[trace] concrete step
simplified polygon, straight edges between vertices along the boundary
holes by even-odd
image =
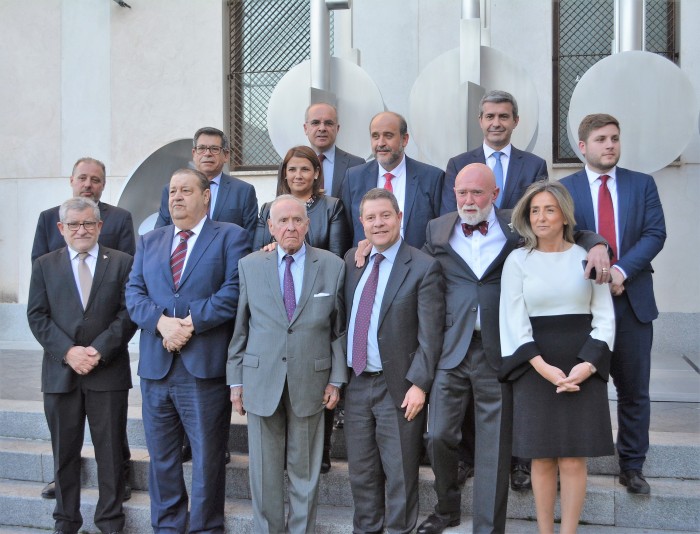
[[[0,534],[34,534],[51,531],[53,502],[41,499],[38,495],[42,484],[18,481],[0,480]],[[352,532],[352,508],[319,505],[316,533],[343,534]],[[674,528],[672,523],[663,524],[664,528],[640,526],[634,522],[624,526],[620,521],[614,526],[582,524],[578,530],[579,534],[681,534],[689,530]],[[147,492],[135,491],[131,500],[125,503],[127,520],[125,533],[145,533],[151,531],[149,515],[149,500]],[[252,508],[249,500],[227,499],[225,511],[226,515],[226,532],[240,534],[252,533]],[[82,494],[82,503],[81,512],[84,519],[83,532],[97,533],[92,520],[98,495],[96,488],[84,488]],[[532,521],[509,519],[506,528],[506,534],[533,534],[537,532],[536,524]],[[463,514],[462,525],[446,530],[446,534],[472,534],[471,518]],[[419,522],[426,517],[429,511],[424,509]]]
[[[589,477],[587,497],[581,520],[587,524],[696,531],[700,523],[700,481],[649,477],[653,495],[646,497],[631,495],[618,483],[616,475],[593,475]],[[41,485],[52,478],[52,458],[50,444],[46,442],[3,438],[0,442],[0,478],[38,483],[35,497],[39,497]],[[346,462],[336,460],[331,471],[321,477],[319,504],[333,508],[346,508],[352,502]],[[248,459],[246,455],[234,454],[226,472],[226,494],[231,501],[250,500],[248,472]],[[511,491],[509,497],[508,517],[514,519],[535,520],[535,508],[531,492],[520,493]],[[132,452],[133,461],[131,486],[137,492],[147,493],[149,460],[147,450],[134,448]],[[429,466],[420,469],[420,510],[431,511],[437,502],[433,489],[434,477]],[[97,484],[97,473],[93,449],[87,445],[83,450],[82,475],[84,488],[95,490]],[[465,517],[471,515],[473,479],[469,479],[462,493],[462,512]],[[191,461],[184,464],[185,480],[190,491]]]
[[[700,440],[697,433],[668,432],[650,432],[650,448],[644,468],[645,475],[650,477],[673,478],[700,480]],[[5,437],[48,441],[50,438],[44,415],[42,402],[28,401],[0,400],[0,436]],[[247,433],[246,418],[233,414],[229,443],[229,450],[235,453],[247,454]],[[128,430],[129,443],[133,449],[146,447],[140,408],[129,407]],[[618,462],[615,456],[591,459],[589,463],[590,474],[611,475],[618,473]],[[342,459],[346,458],[344,429],[335,429],[332,439],[332,457]],[[90,444],[89,429],[86,428],[86,444]]]

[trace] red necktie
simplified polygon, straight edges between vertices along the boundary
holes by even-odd
[[[383,175],[385,179],[384,189],[385,189],[393,193],[393,189],[391,181],[395,176],[390,173],[386,173]]]
[[[615,263],[618,258],[616,236],[616,230],[613,203],[610,191],[607,186],[607,182],[610,177],[607,175],[600,176],[601,183],[598,193],[598,233],[607,241],[613,252],[613,257],[611,263]]]
[[[367,347],[369,326],[378,283],[379,266],[384,257],[382,254],[376,254],[372,269],[363,289],[356,313],[353,337],[352,362],[353,370],[358,377],[363,372],[367,364]]]
[[[180,237],[180,241],[171,256],[170,263],[175,288],[178,287],[181,277],[183,267],[187,252],[187,241],[192,234],[194,233],[190,230],[177,232]]]
[[[466,237],[471,237],[474,231],[477,230],[483,235],[486,235],[488,231],[488,221],[482,221],[474,225],[466,223],[462,223],[462,229]]]

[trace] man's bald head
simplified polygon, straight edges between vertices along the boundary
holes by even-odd
[[[499,190],[496,184],[495,177],[492,171],[487,165],[480,163],[473,163],[463,168],[456,176],[454,189],[459,214],[463,221],[473,225],[487,219],[491,212],[493,204],[498,196]]]

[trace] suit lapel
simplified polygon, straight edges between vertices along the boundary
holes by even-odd
[[[280,286],[278,266],[277,262],[278,256],[278,252],[275,250],[266,254],[264,266],[264,276],[269,286],[271,295],[273,295],[273,300],[280,314],[284,318],[284,322],[288,322],[285,306],[284,308],[283,295]]]
[[[194,247],[191,251],[180,280],[179,287],[183,286],[204,254],[206,250],[218,233],[219,231],[218,225],[216,225],[209,219],[207,219],[203,226],[200,234],[195,242]]]
[[[585,169],[573,175],[571,182],[573,191],[572,196],[574,200],[574,205],[580,208],[575,214],[577,218],[582,219],[577,225],[579,229],[589,229],[596,232],[596,228],[591,190],[585,170]]]
[[[380,308],[377,331],[381,328],[383,321],[386,316],[387,312],[400,288],[409,272],[409,264],[411,260],[411,254],[405,242],[402,242],[398,251],[385,289]]]
[[[413,206],[417,193],[418,181],[418,177],[413,168],[413,161],[405,155],[406,163],[406,181],[403,217],[403,221],[404,235],[405,235]]]
[[[335,160],[334,165],[332,187],[331,196],[335,197],[339,197],[340,184],[344,178],[345,172],[347,169],[347,155],[341,150],[336,147],[335,150]]]
[[[211,220],[218,220],[222,209],[222,206],[226,205],[226,199],[229,193],[230,189],[230,181],[226,175],[222,173],[219,183],[219,189],[215,206],[211,215]]]
[[[91,306],[94,298],[101,284],[109,264],[110,256],[107,251],[100,247],[99,248],[96,261],[95,272],[94,274],[90,294],[85,309],[86,310]]]
[[[71,251],[64,245],[63,252],[59,255],[56,280],[71,280],[72,294],[75,300],[75,305],[81,310],[83,310],[80,288],[78,287],[73,270],[71,260]]]
[[[439,245],[441,244],[451,257],[461,265],[471,279],[478,279],[468,264],[452,247],[449,242],[452,232],[459,218],[458,212],[452,217],[448,220],[449,224],[444,225],[435,236],[435,242]]]
[[[508,168],[505,179],[506,183],[502,195],[501,206],[509,206],[510,199],[513,195],[521,173],[523,164],[523,157],[522,152],[511,146],[511,157],[508,166]]]
[[[620,250],[623,246],[623,239],[627,224],[627,217],[629,214],[629,206],[632,205],[631,199],[632,193],[632,189],[631,178],[627,170],[617,167],[616,173],[617,189],[617,205],[618,233],[617,238]],[[618,251],[618,260],[621,256],[621,250]]]
[[[315,282],[319,269],[319,259],[313,248],[308,245],[306,247],[306,254],[301,292],[291,323],[294,323],[307,303],[313,290]]]
[[[487,267],[482,276],[483,279],[493,270],[497,267],[503,264],[503,263],[512,250],[516,248],[520,240],[520,235],[512,229],[511,229],[509,225],[511,221],[509,216],[504,216],[502,211],[496,208],[496,212],[497,220],[503,233],[506,238],[506,242],[500,252],[488,267]]]

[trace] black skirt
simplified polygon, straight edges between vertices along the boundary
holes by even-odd
[[[556,387],[545,379],[528,363],[525,371],[513,384],[514,421],[513,432],[513,456],[529,458],[590,457],[614,455],[614,451],[606,381],[596,373],[580,384],[580,391],[573,393],[556,393]],[[591,329],[591,319],[589,315],[530,317],[534,339],[545,362],[559,368],[566,374],[581,361],[577,356],[589,337]]]

